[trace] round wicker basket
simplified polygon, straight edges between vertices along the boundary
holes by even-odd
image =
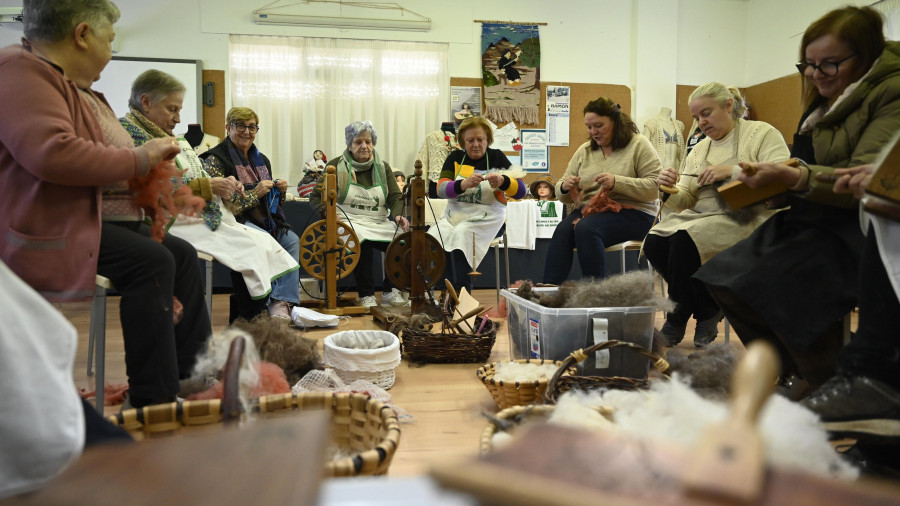
[[[518,381],[512,382],[494,379],[499,362],[493,362],[482,366],[476,371],[476,375],[486,387],[499,408],[503,409],[513,406],[543,403],[543,395],[550,378],[542,378],[538,380],[522,382]],[[562,361],[555,361],[540,359],[518,359],[510,362],[541,365],[546,364],[553,364],[558,367],[562,365]],[[576,367],[570,367],[562,374],[571,375],[576,373]]]
[[[352,393],[306,393],[302,394],[285,394],[264,396],[251,401],[251,409],[255,416],[262,418],[284,416],[294,412],[313,410],[329,410],[331,414],[331,441],[342,453],[351,455],[324,464],[323,475],[327,477],[342,477],[362,475],[380,475],[386,473],[399,443],[400,435],[399,423],[396,415],[390,407],[365,395]],[[210,428],[205,426],[220,425],[223,418],[222,400],[206,400],[155,405],[139,409],[132,409],[106,417],[109,421],[124,428],[137,439],[171,436],[193,430],[198,431]]]
[[[524,406],[520,405],[507,408],[494,415],[496,419],[502,420],[517,425],[525,421],[531,423],[538,422],[536,423],[545,422],[553,413],[555,406],[549,405],[534,405]],[[487,427],[483,430],[480,441],[480,454],[485,455],[493,451],[493,438],[496,433],[501,430],[496,423],[490,422]],[[600,407],[595,408],[602,415],[609,419],[612,419],[612,411],[607,408]]]

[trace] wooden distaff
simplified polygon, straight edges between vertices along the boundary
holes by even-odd
[[[763,443],[756,426],[760,410],[772,391],[780,368],[778,356],[771,345],[758,339],[748,346],[748,353],[738,364],[732,379],[732,410],[728,419],[709,428],[683,478],[684,484],[693,492],[751,502],[756,501],[762,493],[766,468]]]

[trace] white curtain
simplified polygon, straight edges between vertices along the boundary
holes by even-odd
[[[303,163],[311,158],[315,149],[322,149],[330,160],[342,154],[346,147],[344,127],[355,120],[372,120],[378,135],[376,152],[396,170],[412,173],[415,156],[427,133],[437,129],[449,116],[448,44],[367,40],[231,35],[229,44],[230,58],[229,74],[232,106],[250,107],[259,115],[260,130],[255,141],[257,146],[273,162],[273,176],[288,180],[293,187],[300,180]]]

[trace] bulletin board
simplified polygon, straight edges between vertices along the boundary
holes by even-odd
[[[128,101],[133,80],[146,70],[156,69],[174,76],[185,85],[186,89],[180,123],[175,127],[175,133],[180,134],[186,131],[189,124],[202,124],[202,96],[201,92],[202,70],[202,62],[198,60],[164,59],[124,57],[114,56],[103,71],[99,80],[93,84],[92,89],[103,93],[117,117],[123,117],[128,111]]]
[[[569,146],[549,146],[550,158],[550,174],[554,179],[558,179],[564,174],[570,160],[579,146],[589,140],[584,123],[583,107],[590,101],[602,96],[607,97],[619,104],[623,111],[631,111],[631,91],[627,86],[621,85],[559,82],[541,81],[540,121],[538,125],[516,125],[522,128],[546,128],[546,86],[570,86],[571,109],[569,129],[570,135]],[[451,78],[451,86],[480,86],[483,82],[477,78]],[[517,163],[518,153],[513,151],[504,151],[513,163]],[[525,182],[529,183],[545,174],[530,174],[525,177]],[[498,128],[504,125],[500,122]]]

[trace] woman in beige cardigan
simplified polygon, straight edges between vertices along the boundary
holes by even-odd
[[[660,172],[657,181],[660,185],[676,186],[679,191],[668,198],[665,205],[677,213],[671,214],[651,230],[645,241],[644,250],[650,262],[669,284],[669,296],[676,304],[675,311],[668,313],[662,332],[673,346],[683,339],[687,324],[692,315],[697,320],[694,343],[698,347],[704,347],[716,338],[718,322],[723,318],[718,307],[702,283],[690,278],[701,265],[718,253],[745,238],[773,212],[756,207],[736,212],[729,209],[718,195],[717,185],[736,179],[741,170],[737,163],[765,161],[780,162],[789,158],[789,151],[781,134],[766,122],[740,120],[747,108],[738,89],[715,82],[710,82],[699,87],[690,95],[689,110],[707,137],[695,146],[686,160],[680,181],[676,169],[669,167]]]

